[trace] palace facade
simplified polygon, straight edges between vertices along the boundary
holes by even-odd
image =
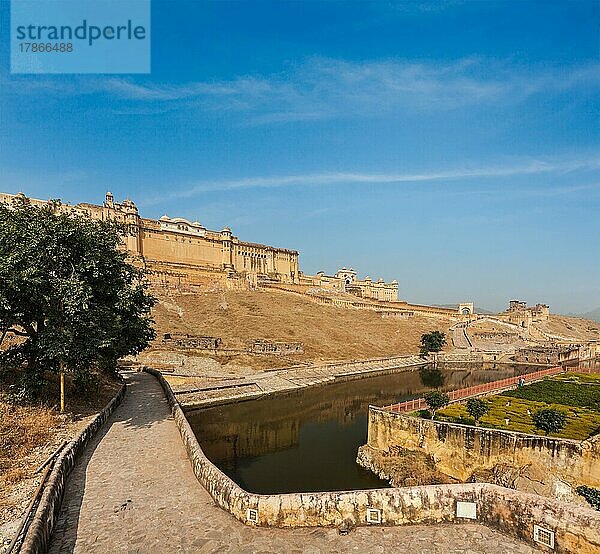
[[[357,278],[357,272],[352,268],[343,267],[333,276],[327,275],[321,271],[314,276],[308,276],[300,273],[300,284],[306,285],[320,289],[344,292],[349,293],[362,298],[393,302],[398,300],[398,283],[395,279],[388,284],[381,278],[374,282],[369,276],[362,280]]]
[[[123,238],[124,244],[133,262],[147,269],[151,280],[172,284],[207,284],[217,281],[244,284],[255,284],[262,278],[284,283],[298,283],[298,251],[242,241],[227,227],[219,231],[208,230],[197,221],[191,222],[182,218],[170,218],[166,215],[157,220],[141,217],[134,202],[128,199],[118,203],[109,191],[102,205],[83,203],[73,206],[59,202],[30,199],[23,194],[13,195],[0,193],[0,202],[10,203],[19,201],[41,206],[51,206],[56,213],[70,213],[98,220],[119,222],[126,225],[127,231]]]

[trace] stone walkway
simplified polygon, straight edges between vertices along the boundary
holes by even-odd
[[[531,548],[480,525],[458,525],[391,527],[359,527],[346,536],[340,536],[336,529],[314,528],[289,530],[246,527],[224,511],[214,505],[211,498],[195,479],[162,390],[154,377],[144,373],[126,373],[128,390],[124,400],[76,465],[69,479],[61,512],[50,549],[50,553],[91,552],[169,553],[174,552],[289,553],[396,552],[440,554],[461,553],[513,554],[536,552]]]

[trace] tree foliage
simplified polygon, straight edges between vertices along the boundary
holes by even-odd
[[[467,412],[474,418],[476,425],[478,425],[480,418],[489,412],[490,408],[490,404],[486,401],[478,398],[472,398],[467,401],[466,406]]]
[[[66,370],[83,382],[92,368],[114,372],[118,358],[141,351],[154,336],[150,311],[156,300],[148,293],[141,271],[126,262],[126,254],[118,248],[124,228],[110,222],[95,221],[70,214],[57,214],[51,203],[44,207],[32,206],[22,199],[11,206],[0,203],[0,343],[11,334],[22,338],[19,343],[1,351],[0,364],[21,366],[24,371],[23,386],[33,396],[43,381],[44,370],[57,371],[61,362]]]
[[[435,412],[439,409],[445,407],[449,402],[449,397],[447,394],[437,390],[427,392],[424,396],[426,402],[432,415],[432,420],[435,416]]]
[[[563,411],[553,408],[544,408],[534,413],[532,417],[536,429],[544,431],[547,437],[551,433],[556,433],[560,431],[564,428],[566,421],[566,415]]]
[[[446,344],[446,340],[445,333],[438,331],[432,331],[429,333],[423,334],[421,337],[421,350],[420,352],[422,356],[426,356],[431,352],[439,352]]]
[[[591,506],[597,510],[600,510],[600,489],[593,488],[588,486],[583,485],[576,488],[576,492],[584,498]]]

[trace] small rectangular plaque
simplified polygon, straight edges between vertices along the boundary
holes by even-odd
[[[367,508],[367,523],[381,523],[382,519],[381,518],[381,510],[373,508]]]
[[[258,523],[258,510],[254,509],[247,509],[247,521],[251,522],[252,523]]]
[[[555,536],[554,532],[550,530],[534,524],[534,541],[554,549],[554,540]]]
[[[477,509],[476,503],[470,502],[466,502],[458,501],[456,507],[456,516],[462,518],[473,519],[473,520],[477,519],[477,512],[476,507]]]

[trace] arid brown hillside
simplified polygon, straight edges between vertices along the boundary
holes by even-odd
[[[571,340],[574,342],[585,340],[600,340],[600,323],[587,319],[557,315],[551,315],[549,321],[545,322],[536,323],[536,326],[543,332],[551,336]]]
[[[160,347],[160,340],[165,332],[175,332],[222,337],[224,348],[244,348],[248,340],[258,338],[277,341],[298,341],[304,343],[304,353],[287,356],[254,356],[230,360],[235,363],[250,363],[256,367],[284,366],[297,361],[337,360],[375,357],[418,352],[421,334],[434,330],[440,330],[447,333],[450,323],[437,319],[416,316],[406,320],[391,318],[384,319],[374,312],[322,306],[302,297],[277,291],[240,292],[229,291],[225,292],[201,292],[193,294],[158,292],[159,302],[154,311],[159,336],[154,347]]]

